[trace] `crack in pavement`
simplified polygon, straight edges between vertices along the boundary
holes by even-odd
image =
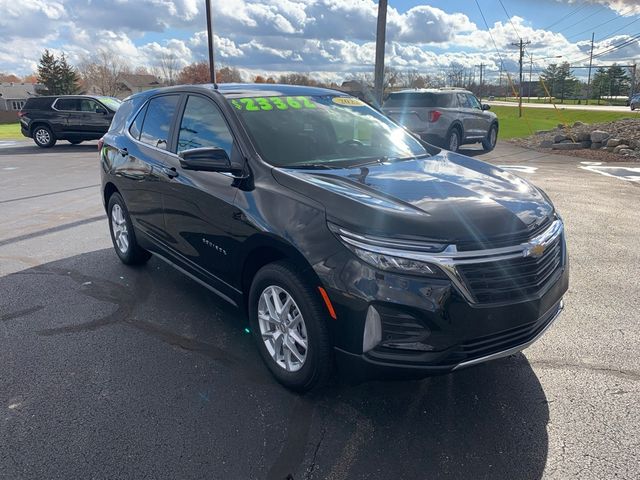
[[[624,369],[617,369],[604,366],[581,363],[573,363],[561,361],[533,360],[529,360],[529,362],[533,367],[538,366],[543,368],[572,369],[584,370],[598,372],[633,381],[640,381],[640,372]]]

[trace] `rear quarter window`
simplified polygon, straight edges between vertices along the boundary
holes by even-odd
[[[452,95],[447,93],[410,92],[408,93],[399,93],[391,94],[384,104],[384,107],[401,107],[428,108],[432,107],[447,108],[452,106]]]
[[[40,98],[36,97],[34,98],[29,98],[24,105],[23,110],[40,110],[49,109],[55,99],[53,98]]]
[[[133,112],[134,106],[134,102],[131,100],[127,100],[120,105],[113,118],[108,132],[119,133],[123,131],[126,125],[128,119]]]

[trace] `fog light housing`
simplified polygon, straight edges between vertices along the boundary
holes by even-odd
[[[381,319],[377,310],[372,305],[368,309],[365,323],[363,339],[363,353],[366,353],[380,343],[382,339],[382,334]]]

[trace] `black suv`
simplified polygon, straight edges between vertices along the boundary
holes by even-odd
[[[275,377],[288,388],[306,390],[328,378],[335,362],[361,376],[418,376],[451,371],[518,352],[538,339],[560,313],[569,275],[563,223],[546,194],[523,179],[491,165],[424,144],[394,122],[357,99],[332,90],[294,86],[229,84],[173,87],[137,94],[123,102],[100,146],[102,192],[115,251],[125,264],[145,263],[153,253],[248,314],[251,330],[264,360]]]
[[[97,96],[44,96],[29,98],[19,113],[22,134],[27,137],[32,138],[37,145],[44,148],[55,146],[57,140],[66,140],[75,145],[86,140],[95,140],[101,138],[107,131],[115,113],[120,105],[121,101],[113,97]]]

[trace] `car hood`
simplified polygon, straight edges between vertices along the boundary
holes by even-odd
[[[310,170],[275,168],[273,172],[278,183],[324,204],[328,221],[362,233],[398,238],[416,238],[450,242],[484,242],[494,239],[526,234],[549,220],[553,213],[553,206],[542,192],[523,179],[504,170],[468,157],[443,151],[429,158],[400,161],[357,168],[339,168],[331,170]]]

